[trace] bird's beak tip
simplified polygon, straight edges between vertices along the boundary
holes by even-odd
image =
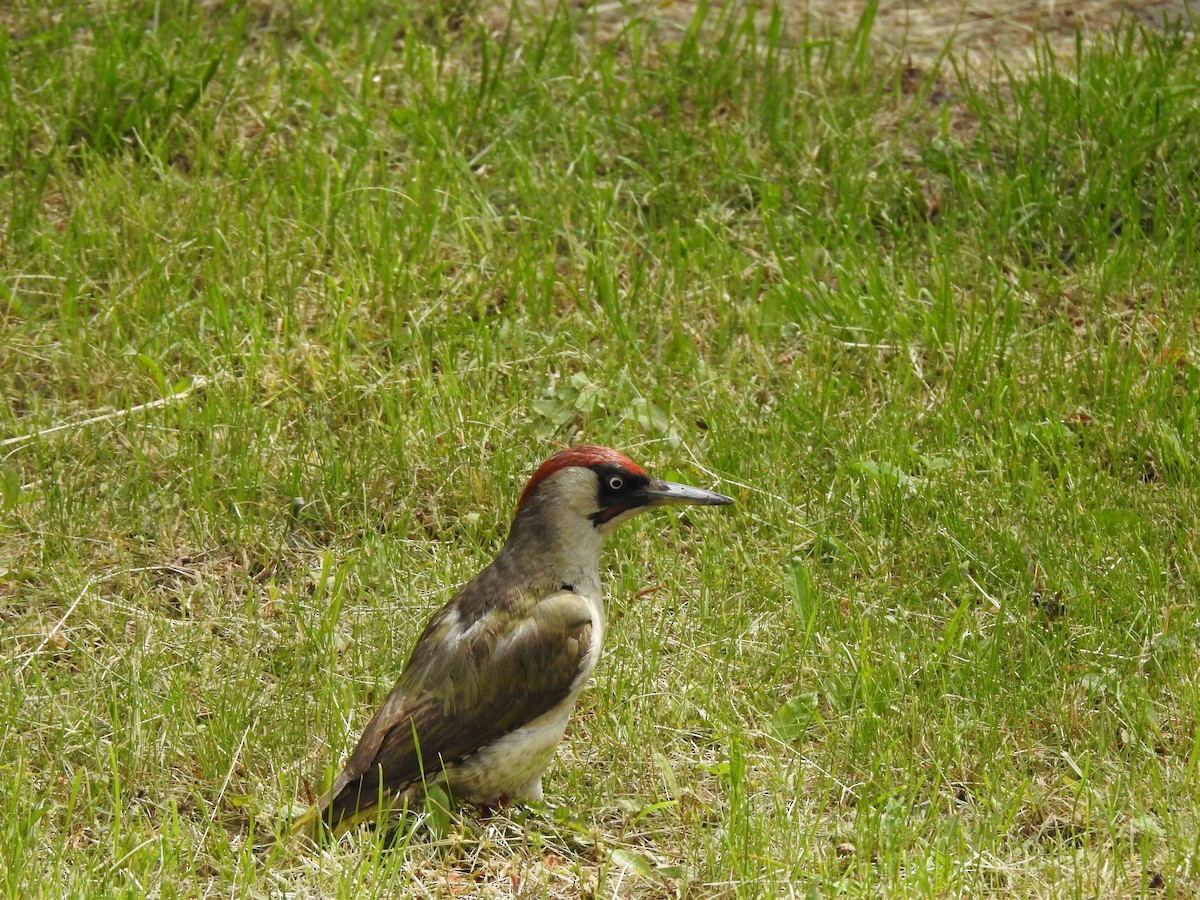
[[[654,505],[695,505],[718,506],[730,505],[734,503],[733,498],[714,492],[672,482],[654,481],[650,486],[648,494]]]

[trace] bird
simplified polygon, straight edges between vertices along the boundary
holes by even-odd
[[[449,795],[484,809],[544,800],[542,779],[564,734],[570,714],[599,660],[606,622],[599,570],[600,548],[619,525],[643,511],[664,506],[733,504],[732,497],[655,478],[624,453],[600,446],[574,446],[552,455],[534,471],[519,498],[508,535],[497,556],[428,620],[394,686],[365,727],[356,746],[327,792],[291,825],[291,834],[314,840],[338,836],[396,803],[417,800],[431,785],[441,785]]]

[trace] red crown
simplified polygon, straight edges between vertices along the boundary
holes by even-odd
[[[518,506],[522,506],[539,484],[552,474],[562,469],[575,466],[589,467],[601,464],[614,464],[634,474],[648,476],[644,469],[624,454],[608,448],[584,445],[567,449],[549,457],[533,474],[521,495]]]

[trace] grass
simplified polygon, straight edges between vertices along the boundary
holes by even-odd
[[[798,22],[703,4],[684,34],[636,17],[611,35],[575,5],[506,14],[468,4],[373,2],[86,4],[15,4],[0,31],[0,328],[0,659],[0,882],[8,896],[688,896],[871,895],[1190,896],[1200,889],[1200,715],[1197,527],[1200,287],[1197,271],[1200,50],[1189,32],[1121,27],[1022,73],[916,69],[874,52],[869,11],[854,34],[807,34]],[[391,845],[365,830],[316,855],[257,852],[334,772],[429,614],[498,548],[522,480],[559,445],[584,440],[622,447],[658,473],[737,495],[733,511],[663,515],[626,528],[606,555],[611,627],[605,656],[547,779],[547,809],[408,820]]]

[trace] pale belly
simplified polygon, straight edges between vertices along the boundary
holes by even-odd
[[[558,708],[534,720],[527,725],[508,734],[451,769],[445,778],[452,792],[457,796],[475,803],[494,805],[510,802],[541,801],[543,797],[541,779],[560,742],[577,695],[572,695]]]

